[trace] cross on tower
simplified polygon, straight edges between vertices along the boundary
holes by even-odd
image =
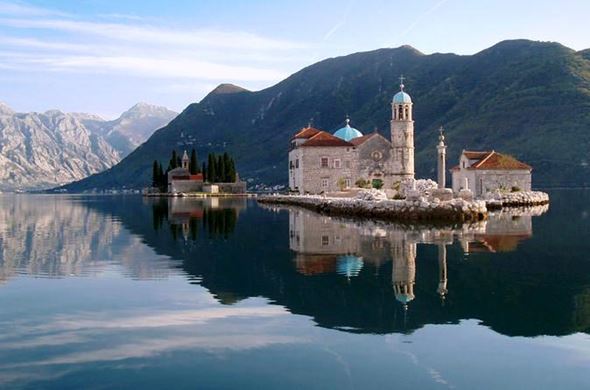
[[[402,75],[404,74],[400,75],[399,80],[400,78],[400,89],[402,90],[404,89],[404,85],[403,82],[406,78]]]

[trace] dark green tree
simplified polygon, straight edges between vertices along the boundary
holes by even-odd
[[[214,155],[210,154],[208,156],[208,162],[207,166],[208,168],[207,177],[209,182],[215,182],[217,177],[216,170],[216,163]]]
[[[202,169],[201,171],[203,175],[203,181],[206,182],[207,180],[207,166],[205,162],[203,162],[202,165]]]
[[[235,167],[235,163],[233,158],[231,158],[229,159],[228,178],[228,182],[234,183],[235,182],[236,182],[237,177],[237,173]]]
[[[178,165],[178,158],[177,154],[175,150],[173,150],[169,165],[169,169],[175,169]]]
[[[161,163],[159,163],[158,170],[158,187],[159,187],[161,191],[165,191],[167,186],[167,175],[164,173],[163,168]]]
[[[159,173],[158,169],[159,165],[157,160],[154,160],[152,170],[152,187],[159,187],[160,180]]]
[[[199,167],[196,151],[193,147],[191,154],[189,168],[191,174],[195,174],[199,173],[200,165]]]
[[[222,155],[218,155],[220,156],[217,156],[217,178],[216,182],[223,182],[225,181],[226,169],[224,160]]]
[[[223,169],[224,167],[223,174],[223,181],[226,182],[231,182],[230,171],[230,158],[227,152],[224,152],[223,157]]]

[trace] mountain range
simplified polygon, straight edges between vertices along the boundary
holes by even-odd
[[[399,90],[399,74],[406,76],[406,90],[412,97],[414,105],[416,160],[416,172],[419,177],[435,177],[437,130],[442,124],[446,130],[448,166],[455,164],[462,149],[496,150],[513,155],[534,167],[533,186],[590,186],[590,50],[576,51],[557,43],[510,39],[473,55],[435,54],[426,55],[409,46],[358,53],[324,60],[303,69],[271,87],[254,92],[232,85],[222,84],[197,103],[190,104],[182,113],[119,163],[105,171],[64,187],[71,191],[127,187],[139,188],[149,183],[153,159],[167,162],[171,151],[196,148],[199,155],[226,150],[235,156],[240,175],[254,183],[287,183],[288,140],[297,130],[311,122],[315,127],[332,132],[343,126],[347,114],[352,120],[352,125],[364,133],[379,131],[388,138],[392,96]]]
[[[43,113],[17,113],[5,104],[0,103],[0,191],[19,191],[47,189],[81,179],[111,167],[127,155],[140,143],[149,137],[154,130],[166,124],[178,114],[161,107],[139,103],[113,121],[107,121],[95,115],[82,113],[65,113],[58,110],[50,110]]]

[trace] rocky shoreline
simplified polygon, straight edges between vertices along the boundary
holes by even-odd
[[[485,202],[480,200],[469,201],[459,198],[443,201],[437,199],[429,200],[423,196],[413,200],[397,200],[381,199],[373,200],[349,198],[338,198],[308,195],[270,195],[258,197],[258,202],[265,204],[292,205],[298,206],[318,212],[337,216],[360,217],[394,221],[417,222],[460,222],[485,220],[488,214]]]
[[[539,191],[521,191],[517,192],[500,192],[488,193],[484,198],[487,209],[491,210],[506,207],[532,206],[549,204],[549,196],[547,193]]]

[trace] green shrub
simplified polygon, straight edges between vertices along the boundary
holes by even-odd
[[[377,189],[379,189],[378,190],[382,188],[384,183],[383,184],[383,180],[379,179],[373,179],[371,185],[372,183],[372,188]]]
[[[511,192],[520,192],[521,190],[521,188],[517,186],[512,186],[511,188]]]

